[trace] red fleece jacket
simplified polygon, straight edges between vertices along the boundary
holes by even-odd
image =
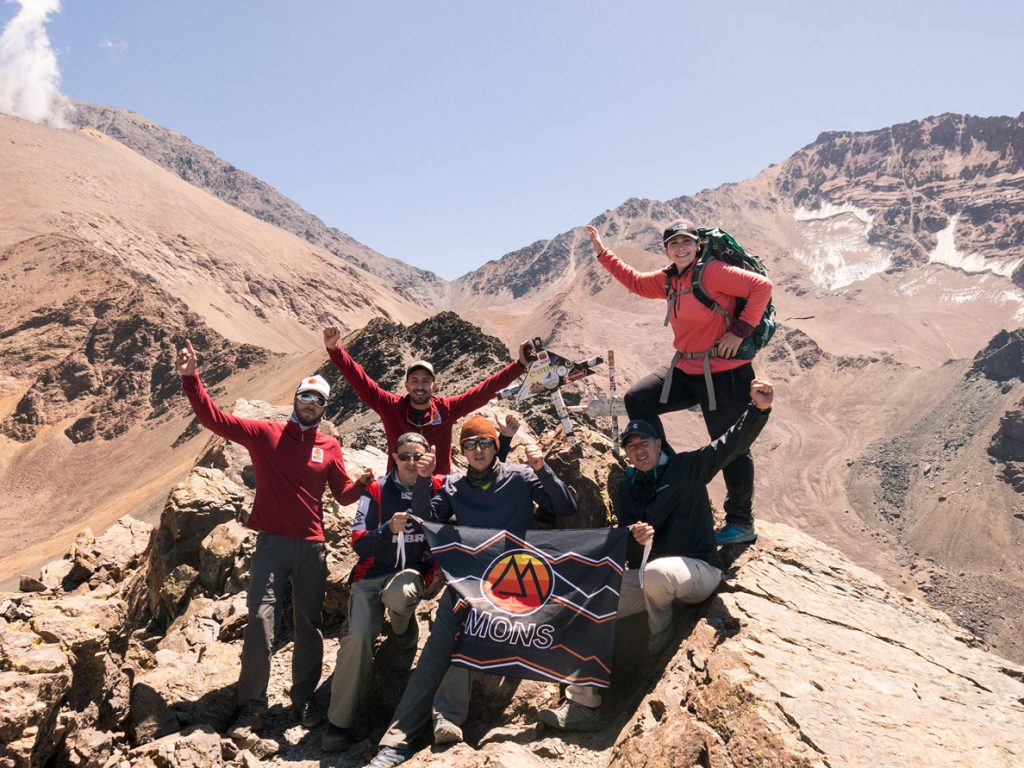
[[[256,481],[256,495],[247,526],[253,529],[296,539],[323,541],[322,496],[328,482],[336,499],[343,504],[355,503],[364,488],[351,480],[345,469],[341,446],[338,441],[312,428],[303,431],[296,422],[283,423],[243,419],[222,412],[208,396],[197,374],[182,377],[183,389],[199,422],[210,431],[247,449],[252,460]]]
[[[746,299],[746,303],[731,332],[742,338],[748,336],[759,322],[772,294],[772,284],[769,279],[756,273],[727,265],[719,261],[710,261],[702,275],[702,286],[705,292],[733,318],[738,298]],[[709,309],[691,292],[677,298],[669,319],[674,335],[674,348],[680,352],[701,353],[714,346],[727,331],[726,320],[722,315]],[[623,263],[612,251],[606,250],[599,257],[599,263],[630,291],[646,298],[666,300],[664,270],[642,273]],[[714,372],[729,370],[751,363],[749,359],[712,357],[709,368]],[[702,374],[704,360],[681,358],[676,367],[687,374]],[[688,289],[692,284],[693,272],[691,268],[671,279],[672,292]]]
[[[455,396],[432,396],[430,402],[430,419],[422,425],[410,421],[409,395],[401,396],[382,389],[340,345],[329,351],[330,358],[363,402],[380,416],[385,430],[389,457],[388,472],[394,468],[393,454],[399,436],[407,432],[419,432],[436,448],[435,473],[449,474],[451,466],[452,428],[456,420],[483,406],[500,390],[509,385],[526,371],[517,360],[467,391]]]

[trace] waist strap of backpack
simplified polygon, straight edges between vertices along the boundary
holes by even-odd
[[[703,359],[703,371],[708,397],[708,411],[717,411],[717,404],[710,365],[710,358],[719,356],[716,348],[714,346],[703,352],[685,353],[677,351],[674,355],[668,369],[659,400],[659,404],[667,404],[673,376],[679,359]]]

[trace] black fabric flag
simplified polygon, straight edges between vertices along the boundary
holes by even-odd
[[[464,616],[463,629],[451,662],[472,669],[521,678],[604,687],[609,686],[615,618],[629,532],[623,529],[551,530],[516,532],[423,523],[428,543],[451,588],[458,592],[456,611]]]

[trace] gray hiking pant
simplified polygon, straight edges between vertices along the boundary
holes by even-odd
[[[244,636],[238,685],[238,701],[241,706],[253,702],[266,707],[270,672],[270,658],[275,638],[279,632],[287,582],[291,581],[294,624],[291,699],[294,705],[312,697],[321,676],[323,650],[322,625],[322,611],[326,585],[326,548],[324,542],[294,539],[260,531],[251,563],[251,579],[247,597],[248,621]]]
[[[341,639],[332,680],[330,705],[328,717],[331,723],[342,728],[352,727],[357,709],[364,698],[372,663],[373,642],[380,633],[383,625],[385,607],[389,611],[392,630],[397,635],[404,634],[409,628],[410,621],[415,621],[415,609],[423,593],[423,578],[417,570],[407,569],[397,573],[362,579],[351,584],[347,632]]]
[[[466,611],[454,612],[455,599],[453,590],[448,587],[440,599],[433,628],[406,686],[389,728],[380,741],[380,747],[407,748],[431,723],[432,701],[449,667],[451,658]]]
[[[666,557],[650,561],[644,571],[644,585],[640,587],[640,570],[626,570],[622,579],[616,617],[621,618],[643,611],[647,612],[649,630],[652,635],[665,629],[672,623],[674,601],[691,604],[701,603],[712,595],[722,579],[722,571],[702,560],[684,557]],[[597,707],[601,705],[602,696],[599,688],[592,686],[569,685],[566,690],[566,698],[588,707]]]

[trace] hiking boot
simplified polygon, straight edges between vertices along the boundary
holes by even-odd
[[[433,735],[433,744],[438,745],[460,743],[464,740],[462,729],[456,724],[447,719],[441,715],[437,715],[434,720]]]
[[[561,730],[594,731],[599,730],[601,726],[600,717],[600,708],[588,707],[567,699],[559,708],[542,708],[538,714],[540,722],[547,726]]]
[[[664,651],[668,646],[673,638],[675,626],[671,622],[667,627],[660,631],[650,635],[647,648],[649,655],[654,656],[658,655]]]
[[[384,747],[379,750],[377,754],[367,766],[367,768],[391,768],[405,762],[411,758],[413,753],[409,749],[394,747]]]
[[[251,702],[239,710],[239,715],[227,730],[227,736],[231,738],[244,738],[250,735],[254,735],[264,728],[266,708],[259,702]]]
[[[734,523],[728,523],[723,528],[716,532],[716,541],[717,545],[722,546],[752,542],[756,541],[757,534],[753,524],[745,525]]]
[[[324,715],[316,705],[313,699],[310,698],[293,705],[292,710],[293,715],[298,722],[307,729],[311,729],[316,727],[322,723],[324,719]]]
[[[394,635],[397,646],[400,650],[406,651],[415,649],[418,643],[419,635],[419,624],[415,617],[410,619],[409,624],[405,632],[399,635]]]
[[[321,745],[322,752],[340,752],[345,751],[351,747],[354,743],[349,729],[340,727],[328,722],[327,727],[322,736]]]

